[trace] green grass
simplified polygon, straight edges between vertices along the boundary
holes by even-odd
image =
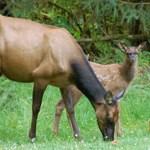
[[[118,145],[112,145],[112,144],[103,142],[99,131],[96,124],[94,113],[91,107],[86,98],[82,98],[82,99],[76,109],[76,114],[82,137],[83,140],[79,142],[73,139],[71,130],[68,124],[68,122],[64,113],[61,121],[60,132],[59,136],[54,136],[51,131],[52,122],[54,115],[54,107],[56,103],[60,96],[58,89],[50,87],[47,90],[43,99],[43,103],[39,117],[38,122],[37,136],[37,140],[35,144],[31,144],[28,139],[28,130],[30,126],[31,114],[31,95],[32,85],[26,84],[20,84],[7,80],[1,79],[1,82],[3,89],[1,87],[1,99],[0,114],[1,118],[0,123],[0,148],[5,149],[148,149],[149,143],[150,134],[148,130],[149,112],[150,105],[149,101],[150,93],[150,87],[145,85],[145,86],[140,85],[137,83],[142,82],[142,78],[138,78],[135,82],[130,88],[128,92],[121,103],[122,107],[122,111],[121,115],[123,127],[123,136],[118,139]],[[147,73],[145,78],[147,79],[149,75]]]
[[[121,118],[123,134],[122,136],[118,138],[118,144],[113,146],[110,142],[103,142],[101,134],[97,126],[94,112],[87,99],[84,96],[79,103],[76,108],[76,116],[78,124],[80,128],[82,139],[81,141],[78,141],[73,138],[71,130],[66,117],[65,111],[61,120],[60,131],[58,136],[53,135],[51,129],[52,124],[55,110],[55,106],[60,97],[59,89],[52,87],[48,87],[45,94],[43,99],[43,103],[41,109],[38,119],[37,130],[37,141],[33,144],[29,142],[28,135],[28,131],[30,127],[31,117],[31,106],[32,84],[28,84],[18,83],[1,78],[0,81],[0,94],[1,98],[0,103],[0,149],[5,149],[12,150],[16,149],[21,150],[27,149],[40,150],[46,149],[55,150],[100,150],[98,149],[105,150],[117,150],[130,150],[150,150],[150,127],[149,123],[150,119],[150,73],[146,68],[145,71],[137,77],[121,102]],[[140,60],[140,62],[146,63],[147,68],[149,62],[146,62],[146,60]]]

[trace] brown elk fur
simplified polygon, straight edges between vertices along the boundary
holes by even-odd
[[[37,23],[29,20],[16,18],[6,17],[0,15],[0,74],[3,75],[12,80],[20,82],[34,82],[33,93],[32,116],[31,128],[28,136],[32,139],[36,137],[36,124],[38,115],[42,101],[43,94],[46,88],[49,84],[59,87],[61,90],[62,95],[73,127],[75,135],[77,135],[78,131],[72,105],[71,104],[71,98],[72,98],[70,90],[68,87],[70,85],[76,85],[88,98],[95,109],[99,109],[98,104],[107,102],[105,98],[108,94],[99,81],[94,73],[85,57],[83,52],[81,48],[74,38],[70,34],[67,30],[61,28],[53,27]],[[110,138],[113,139],[113,124],[111,128],[111,133],[109,133]],[[115,99],[112,95],[112,100]]]
[[[113,94],[115,94],[119,91],[123,89],[127,89],[129,85],[134,78],[136,74],[137,66],[137,54],[139,49],[142,48],[141,44],[138,48],[134,47],[126,48],[126,50],[124,50],[125,56],[126,54],[125,62],[122,64],[111,64],[103,65],[91,62],[90,63],[91,66],[96,74],[97,77],[101,83],[102,83],[106,90],[111,91],[112,91]],[[64,108],[64,106],[63,99],[59,101],[56,106],[55,119],[53,125],[53,129],[54,133],[58,133],[59,124],[61,115]],[[75,86],[70,86],[70,89],[72,93],[73,97],[73,105],[75,106],[78,102],[79,101],[82,94]],[[121,134],[119,122],[121,121],[117,120],[116,127],[116,134],[119,135]],[[134,61],[131,59],[129,55],[133,55],[134,59]],[[120,48],[122,48],[121,46]],[[111,114],[111,111],[110,112]],[[114,116],[115,118],[115,115]]]

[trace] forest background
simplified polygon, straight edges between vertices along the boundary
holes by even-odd
[[[58,89],[50,86],[44,97],[44,101],[42,107],[38,122],[38,139],[35,144],[31,144],[28,140],[27,135],[30,124],[31,112],[31,97],[32,85],[20,84],[1,78],[0,87],[1,100],[0,105],[1,112],[0,113],[1,118],[0,123],[0,148],[5,149],[86,149],[150,149],[149,138],[150,140],[150,115],[149,111],[150,105],[150,28],[150,0],[67,0],[0,0],[0,14],[8,16],[30,19],[38,22],[65,28],[74,36],[82,47],[85,53],[89,55],[89,60],[103,64],[114,63],[123,63],[124,55],[115,44],[121,42],[128,44],[128,46],[137,46],[146,40],[147,43],[143,51],[139,53],[139,64],[137,77],[130,87],[121,104],[121,119],[123,131],[123,135],[119,139],[118,145],[111,145],[113,144],[103,142],[97,127],[94,113],[85,97],[84,96],[76,108],[76,114],[78,122],[83,138],[82,142],[78,142],[73,139],[65,114],[64,113],[61,121],[60,134],[56,137],[52,134],[51,129],[55,108],[54,108],[60,96]]]

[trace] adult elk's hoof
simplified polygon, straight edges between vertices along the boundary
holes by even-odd
[[[79,134],[74,134],[75,139],[80,140],[78,141],[82,140]]]
[[[32,143],[34,143],[36,139],[36,137],[34,133],[30,130],[29,134],[29,138]]]
[[[32,144],[33,143],[36,141],[36,138],[32,138],[30,139]]]

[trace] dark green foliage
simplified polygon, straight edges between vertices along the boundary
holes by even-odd
[[[7,8],[13,16],[28,18],[39,22],[58,26],[67,28],[77,39],[92,39],[92,41],[86,42],[82,42],[80,43],[83,48],[85,52],[90,54],[92,60],[99,56],[110,58],[114,57],[114,52],[111,47],[112,47],[113,36],[120,34],[125,35],[123,38],[118,38],[118,40],[123,40],[126,38],[128,39],[127,35],[136,35],[136,34],[141,35],[150,35],[150,20],[149,22],[150,14],[150,4],[129,0],[130,1],[112,0],[75,0],[77,1],[71,0],[68,1],[64,0],[4,0]],[[141,41],[150,39],[146,38],[138,38],[138,39],[133,36],[132,40],[127,40],[127,44],[128,43],[132,45],[138,45]],[[112,36],[107,43],[101,41],[101,38],[106,37],[104,36]],[[108,50],[105,49],[108,48]]]
[[[150,51],[142,51],[139,55],[139,73],[137,77],[121,102],[121,115],[123,134],[117,145],[113,145],[110,143],[104,143],[102,140],[101,135],[96,124],[96,121],[94,111],[84,96],[76,108],[76,115],[83,139],[81,142],[77,142],[73,139],[71,130],[64,112],[61,122],[60,133],[56,138],[52,133],[51,128],[56,104],[60,98],[59,89],[48,87],[43,99],[42,107],[38,118],[37,135],[37,140],[35,144],[30,144],[28,137],[28,130],[30,126],[31,116],[31,105],[32,85],[28,84],[24,84],[13,82],[1,77],[0,84],[0,118],[0,149],[50,149],[54,150],[67,149],[80,149],[84,150],[93,149],[130,149],[135,150],[140,149],[149,149],[150,127],[149,111],[150,105],[149,99],[150,97]],[[0,13],[7,15],[3,9],[6,7],[13,16],[27,18],[43,23],[55,25],[67,28],[77,39],[86,38],[94,39],[92,42],[83,42],[82,45],[86,53],[90,53],[91,59],[100,63],[113,63],[117,62],[122,63],[125,55],[115,47],[112,40],[104,41],[101,40],[102,37],[111,35],[114,36],[118,34],[150,34],[150,5],[136,4],[129,2],[138,2],[138,0],[130,0],[126,3],[121,2],[121,0],[42,0],[1,0],[7,4],[1,9]],[[124,38],[118,40],[124,40],[127,44],[132,44],[132,40],[125,40]],[[140,39],[138,42],[142,41],[144,39]],[[150,42],[150,39],[146,39]]]

